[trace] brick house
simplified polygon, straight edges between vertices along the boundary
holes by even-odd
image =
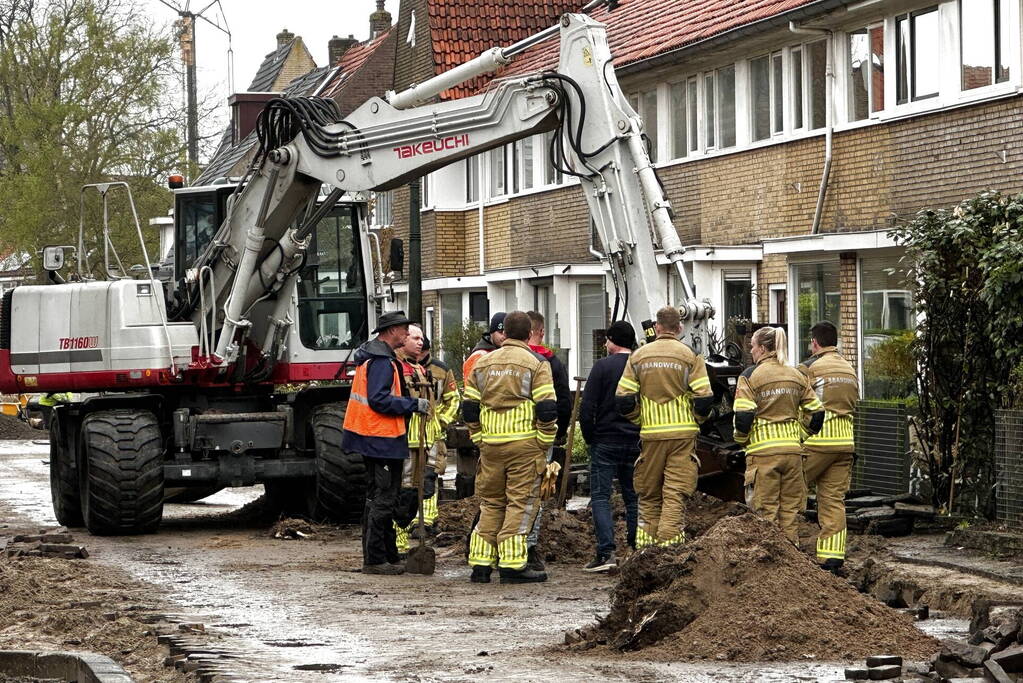
[[[621,84],[645,122],[659,173],[671,199],[698,297],[712,300],[720,333],[733,318],[789,325],[791,356],[804,357],[809,325],[825,317],[840,325],[842,349],[859,368],[867,397],[874,395],[870,360],[873,347],[912,325],[911,300],[899,274],[901,251],[887,235],[888,228],[923,209],[947,206],[988,187],[1013,193],[1021,189],[1019,142],[1021,68],[1019,4],[1008,0],[870,1],[811,0],[749,1],[620,0],[615,9],[598,8],[591,16],[606,24]],[[429,326],[436,334],[465,318],[483,320],[490,311],[532,307],[548,315],[549,342],[567,352],[570,373],[585,374],[593,360],[593,330],[606,326],[608,284],[598,259],[583,198],[572,180],[559,178],[545,162],[539,135],[450,166],[423,179],[423,291]],[[549,23],[550,3],[495,0],[470,4],[443,0],[402,0],[396,27],[395,88],[400,90],[492,46],[508,44]],[[508,75],[554,64],[553,40],[508,67]],[[390,223],[398,236],[407,232],[408,194],[396,189]],[[663,269],[661,276],[666,301],[678,301],[680,287]],[[455,33],[483,37],[480,45],[451,40]],[[818,216],[820,185],[827,188]]]

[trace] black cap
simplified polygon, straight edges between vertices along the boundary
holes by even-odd
[[[635,331],[631,324],[621,320],[612,323],[610,327],[606,330],[606,336],[610,341],[618,346],[631,349],[635,349],[636,341]]]
[[[408,319],[403,311],[395,311],[385,313],[379,318],[377,326],[372,332],[373,335],[392,327],[402,325],[407,325],[413,322]]]
[[[422,351],[430,351],[430,342],[429,338],[425,334],[425,330],[422,338],[423,340]]]
[[[500,332],[504,332],[504,324],[506,313],[504,312],[498,312],[493,315],[490,322],[488,333]]]

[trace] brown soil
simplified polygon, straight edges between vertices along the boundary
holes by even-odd
[[[916,630],[910,617],[888,608],[868,596],[860,594],[849,583],[818,569],[812,561],[787,541],[776,526],[752,514],[724,518],[701,538],[681,546],[648,549],[635,554],[621,566],[621,578],[612,595],[610,615],[585,633],[587,639],[580,647],[603,646],[610,651],[642,651],[642,659],[714,659],[726,661],[770,661],[854,659],[882,652],[900,654],[912,659],[926,658],[938,649],[937,641]]]
[[[31,439],[46,440],[48,437],[47,432],[33,428],[26,423],[15,417],[0,414],[0,440],[33,440]]]
[[[147,589],[111,568],[80,561],[44,558],[24,558],[0,559],[0,649],[70,650],[101,653],[117,661],[138,681],[185,681],[184,675],[163,666],[166,651],[149,632],[152,627],[142,622],[144,607],[153,608]]]

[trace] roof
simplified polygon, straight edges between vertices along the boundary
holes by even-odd
[[[607,25],[609,46],[617,68],[675,50],[718,35],[816,3],[819,0],[621,0],[613,11],[602,6],[590,14],[592,18]],[[527,52],[501,75],[530,72],[555,67],[558,60],[558,43],[556,38],[547,41]]]
[[[248,92],[269,92],[276,81],[295,43],[297,38],[266,55],[253,80],[247,89]]]
[[[236,145],[232,145],[233,131],[230,122],[222,135],[217,150],[203,171],[191,184],[197,186],[212,183],[215,179],[230,175],[232,169],[254,149],[258,142],[255,130],[252,131]],[[283,93],[283,97],[298,97],[312,94],[319,86],[328,71],[327,67],[319,67],[294,79],[287,85]]]
[[[392,28],[371,40],[354,45],[345,51],[338,63],[335,75],[319,94],[324,97],[336,97],[348,82],[380,47],[394,29]]]
[[[477,56],[490,48],[507,46],[556,24],[563,13],[576,10],[583,4],[583,0],[479,0],[469,3],[464,0],[428,0],[429,21],[436,73],[442,73]],[[443,93],[441,99],[454,99],[468,96],[480,90],[490,78],[480,77],[463,83]]]

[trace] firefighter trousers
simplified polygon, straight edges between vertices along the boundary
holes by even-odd
[[[802,460],[800,454],[767,454],[747,456],[745,480],[747,506],[778,525],[790,541],[798,545],[797,518],[803,507],[805,500],[805,486],[802,469]]]
[[[525,439],[497,445],[485,444],[481,446],[480,468],[476,480],[476,493],[480,499],[480,517],[470,537],[469,564],[476,566],[497,566],[516,570],[524,568],[527,561],[526,539],[539,511],[539,491],[542,475],[546,467],[546,449],[534,439]]]
[[[847,530],[846,523],[845,495],[849,488],[853,462],[853,453],[817,451],[805,450],[803,456],[803,466],[806,486],[816,485],[818,520],[821,529],[817,542],[816,554],[819,560],[835,559],[844,560]]]
[[[639,513],[636,543],[637,550],[650,545],[665,545],[684,541],[685,501],[696,491],[699,466],[694,454],[696,439],[695,435],[687,438],[662,440],[642,440],[641,453],[634,466],[634,488],[639,497]]]

